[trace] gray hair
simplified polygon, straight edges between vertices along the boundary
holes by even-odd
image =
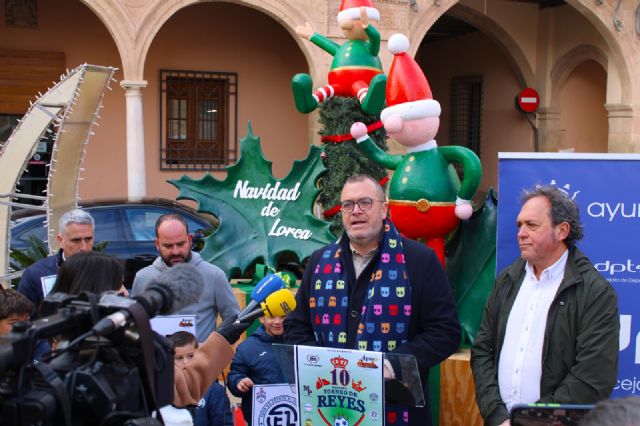
[[[569,247],[571,247],[584,236],[584,227],[580,220],[580,214],[578,206],[574,200],[569,197],[566,193],[554,186],[549,185],[547,186],[539,186],[534,189],[525,192],[521,198],[522,204],[524,204],[532,198],[540,196],[545,197],[549,202],[551,206],[550,211],[550,217],[553,225],[556,226],[564,222],[569,223],[569,233],[563,242]]]
[[[343,189],[347,184],[358,183],[368,181],[372,182],[376,188],[381,201],[386,201],[385,192],[383,188],[378,181],[369,175],[365,174],[357,174],[348,177],[343,186]]]
[[[586,415],[580,423],[581,426],[632,426],[636,425],[640,416],[640,398],[635,396],[625,397],[625,398],[605,400],[598,403],[593,410]]]
[[[74,209],[63,214],[60,219],[58,225],[58,229],[60,233],[66,231],[66,227],[70,224],[88,225],[95,226],[94,220],[90,213],[84,210],[80,209]]]

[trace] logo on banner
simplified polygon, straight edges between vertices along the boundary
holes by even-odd
[[[556,183],[558,182],[554,179],[552,179],[549,184],[556,187],[559,190],[563,192],[572,199],[575,200],[576,196],[581,192],[580,190],[576,191],[571,190],[571,185],[567,183],[567,184],[561,186]]]
[[[640,364],[640,332],[635,337],[634,345],[630,346],[633,337],[631,328],[632,322],[632,315],[622,314],[624,315],[620,315],[620,326],[619,349],[621,353],[628,348],[634,351],[634,362],[636,365]],[[640,393],[640,381],[636,375],[629,376],[634,373],[625,374],[622,371],[619,376],[616,384],[613,389],[616,391],[621,391],[635,395],[636,394]]]
[[[378,363],[378,358],[365,355],[360,359],[358,360],[357,365],[362,368],[371,368],[375,369],[378,368],[377,361]]]
[[[630,259],[626,259],[626,261],[616,262],[608,259],[601,262],[594,264],[594,266],[598,271],[602,273],[606,273],[611,276],[621,273],[636,273],[640,272],[640,264],[636,264]],[[638,280],[631,277],[625,277],[625,281],[621,282],[640,282],[639,278]]]
[[[266,400],[267,396],[265,390],[262,388],[260,388],[256,393],[256,399],[259,403],[263,404]]]
[[[616,219],[630,218],[634,219],[640,217],[640,203],[632,203],[630,204],[622,202],[613,203],[605,202],[592,202],[587,207],[587,213],[592,217],[605,219],[609,222],[612,222]]]
[[[298,424],[297,402],[296,398],[286,395],[282,396],[277,396],[266,402],[260,411],[258,418],[258,426],[269,426],[273,425],[284,426],[294,426]]]

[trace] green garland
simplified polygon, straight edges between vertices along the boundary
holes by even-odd
[[[324,163],[327,171],[320,180],[320,191],[319,200],[325,211],[339,204],[341,190],[347,178],[355,174],[368,174],[378,181],[387,175],[386,170],[361,153],[354,139],[339,143],[326,143]],[[356,98],[334,97],[321,104],[319,121],[321,125],[320,136],[342,135],[349,134],[351,126],[354,122],[360,121],[368,125],[379,121],[379,116],[366,114],[361,110],[360,105]],[[383,150],[388,151],[388,147],[386,143],[386,133],[383,127],[372,132],[370,136]],[[340,214],[333,217],[331,230],[336,234],[340,234],[343,229]]]

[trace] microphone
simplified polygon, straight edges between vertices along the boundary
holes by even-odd
[[[251,300],[243,310],[238,315],[237,320],[240,321],[245,316],[250,314],[260,307],[260,304],[270,295],[278,290],[286,288],[286,285],[280,276],[272,273],[267,275],[258,282],[251,293]]]
[[[252,311],[238,316],[235,322],[237,324],[242,322],[250,324],[252,321],[264,315],[269,318],[281,316],[285,316],[295,309],[296,305],[296,302],[294,297],[288,289],[279,289],[266,297],[265,301],[260,303],[260,307],[256,308]]]
[[[187,264],[177,264],[153,279],[149,284],[144,292],[130,299],[117,296],[119,307],[125,308],[136,303],[141,305],[150,318],[159,314],[166,314],[178,311],[197,302],[203,290],[204,284],[202,276],[195,267]],[[103,318],[95,324],[92,330],[98,334],[104,335],[126,325],[131,316],[126,309],[122,309]],[[101,296],[100,305],[114,301],[113,295],[106,294]]]

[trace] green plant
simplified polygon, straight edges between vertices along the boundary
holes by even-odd
[[[28,247],[23,250],[10,248],[10,267],[15,270],[21,270],[25,269],[37,261],[46,257],[50,254],[45,242],[32,235],[28,237]]]

